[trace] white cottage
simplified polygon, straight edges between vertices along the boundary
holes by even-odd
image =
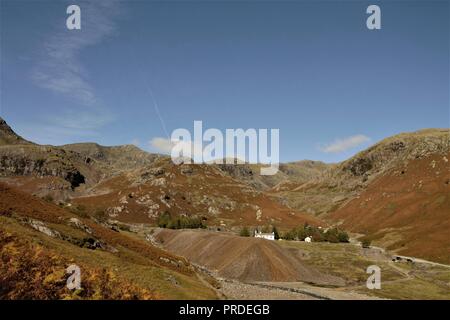
[[[263,238],[269,240],[275,240],[275,236],[274,232],[270,233],[263,233],[256,230],[254,236],[254,237],[259,238]]]

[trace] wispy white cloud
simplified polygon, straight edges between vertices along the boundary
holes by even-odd
[[[194,142],[190,141],[173,141],[169,139],[160,137],[156,137],[149,141],[150,145],[155,151],[171,155],[172,148],[176,146],[181,149],[191,150],[191,157],[194,157],[195,155],[202,156],[203,145],[197,145],[198,147],[194,149]]]
[[[202,159],[206,163],[212,163],[217,160],[222,160],[225,158],[223,156],[217,157],[212,156],[212,157],[208,154],[203,154],[204,149],[205,145],[201,144],[202,143],[196,144],[191,140],[187,141],[173,141],[169,139],[160,137],[156,137],[148,141],[152,152],[158,152],[171,155],[172,147],[173,149],[176,145],[178,150],[182,149],[185,150],[191,150],[191,159],[198,158]],[[239,154],[237,155],[233,154],[231,155],[226,155],[227,158],[234,159],[238,159],[242,162],[247,162],[246,154]],[[224,155],[226,150],[223,149]]]
[[[65,20],[69,15],[61,14],[61,20],[55,23],[55,28],[42,43],[42,46],[36,55],[34,67],[31,71],[31,80],[37,86],[75,103],[69,104],[60,109],[53,109],[38,115],[40,121],[29,125],[38,131],[36,139],[45,143],[58,144],[75,139],[96,136],[99,128],[114,120],[114,116],[111,110],[105,108],[101,98],[97,93],[89,71],[83,64],[81,57],[84,49],[88,47],[98,45],[107,38],[115,34],[117,28],[116,21],[121,9],[119,1],[113,0],[98,0],[94,1],[81,1],[77,3],[81,9],[81,30],[67,30]]]
[[[65,26],[64,21],[60,21],[54,34],[49,37],[43,44],[42,51],[34,68],[31,76],[34,83],[40,87],[76,100],[83,105],[90,106],[99,102],[95,92],[94,87],[89,81],[89,73],[85,68],[80,61],[80,52],[85,48],[97,44],[107,37],[113,34],[116,27],[114,19],[118,14],[119,8],[117,1],[98,1],[81,2],[81,30],[68,30]]]
[[[155,137],[149,141],[149,144],[155,151],[167,154],[170,154],[172,149],[175,145],[170,139],[158,137]]]
[[[324,146],[318,148],[322,151],[326,153],[338,153],[343,152],[356,147],[369,141],[370,141],[370,138],[362,134],[359,134],[341,139],[337,139],[333,142]]]

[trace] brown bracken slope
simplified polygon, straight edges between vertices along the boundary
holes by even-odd
[[[357,197],[329,216],[333,220],[342,220],[344,227],[354,231],[366,234],[377,243],[389,249],[394,250],[401,254],[424,258],[443,263],[450,263],[450,192],[449,185],[450,177],[448,159],[450,159],[450,154],[445,155],[434,155],[426,158],[411,160],[408,164],[401,168],[394,169],[376,179]]]
[[[166,252],[145,241],[134,238],[120,232],[118,228],[105,222],[100,223],[76,215],[55,205],[0,183],[0,299],[59,299],[63,298],[84,299],[147,299],[170,298],[215,298],[214,292],[199,281],[190,263],[184,259]],[[74,263],[82,269],[82,291],[72,291],[67,289],[65,268]]]

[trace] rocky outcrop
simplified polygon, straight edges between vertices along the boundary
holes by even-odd
[[[16,134],[6,122],[3,118],[0,117],[0,145],[13,144],[30,144],[32,143],[28,141]]]
[[[48,176],[52,176],[59,177],[69,182],[72,188],[77,188],[80,184],[85,183],[85,177],[63,153],[50,147],[42,147],[30,145],[21,147],[17,146],[0,146],[0,176],[35,176],[39,177]]]
[[[412,161],[438,156],[444,157],[449,151],[449,129],[426,129],[415,132],[399,134],[385,139],[345,161],[329,166],[319,174],[303,183],[287,185],[283,188],[283,184],[274,189],[277,196],[286,200],[290,207],[307,212],[314,212],[317,216],[335,211],[347,202],[356,197],[376,180],[392,171],[397,171],[401,174],[405,174],[405,168]]]
[[[445,129],[428,129],[410,133],[400,134],[386,139],[363,151],[328,172],[328,177],[337,182],[344,181],[352,188],[358,185],[364,184],[369,178],[373,178],[392,168],[405,166],[411,160],[425,158],[437,154],[446,154],[449,150],[449,131]]]
[[[141,168],[151,164],[161,156],[148,153],[133,145],[111,146],[102,146],[95,143],[78,143],[76,144],[72,144],[61,146],[60,148],[68,152],[76,153],[84,157],[89,162],[93,161],[98,169],[108,175],[119,172]]]

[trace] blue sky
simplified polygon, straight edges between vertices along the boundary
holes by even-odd
[[[1,0],[1,114],[19,134],[38,143],[53,144],[93,141],[106,145],[133,143],[148,151],[158,151],[149,143],[153,138],[166,136],[163,125],[168,133],[177,128],[192,129],[194,120],[202,120],[205,128],[280,128],[280,157],[282,161],[310,159],[332,162],[343,160],[383,138],[398,133],[432,127],[449,127],[449,41],[449,2],[415,1],[294,1],[286,2],[264,1],[227,2],[215,1],[107,1],[19,1]],[[82,30],[68,31],[65,25],[67,5],[80,4]],[[382,29],[374,31],[366,29],[366,7],[374,3],[381,7]]]

